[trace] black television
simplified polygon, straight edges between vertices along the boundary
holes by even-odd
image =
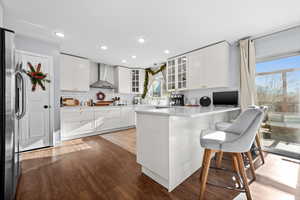
[[[234,106],[234,107],[238,106],[238,91],[225,91],[221,92],[213,92],[213,105],[216,106]]]

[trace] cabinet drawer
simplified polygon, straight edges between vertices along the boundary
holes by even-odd
[[[94,121],[82,121],[78,122],[64,122],[62,125],[62,137],[77,135],[78,135],[93,131],[95,126],[94,123]]]
[[[120,125],[120,117],[116,118],[99,117],[95,120],[95,126],[96,130],[98,130],[99,131],[113,129],[122,127]]]
[[[64,111],[62,114],[62,121],[70,122],[74,122],[85,121],[94,120],[94,111],[90,110],[92,111]]]
[[[95,119],[103,117],[108,118],[119,118],[121,114],[120,109],[102,109],[104,110],[99,110],[95,111]]]

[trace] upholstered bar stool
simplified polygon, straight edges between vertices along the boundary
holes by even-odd
[[[251,196],[245,170],[242,154],[249,152],[252,145],[255,139],[256,134],[261,124],[264,115],[262,109],[252,108],[248,108],[239,116],[232,125],[225,130],[227,131],[206,130],[202,131],[200,138],[200,142],[201,146],[205,149],[203,158],[202,169],[200,177],[201,184],[200,185],[200,200],[203,200],[206,186],[212,153],[217,152],[222,152],[231,153],[233,157],[234,168],[241,178],[240,182],[242,185],[241,191],[246,192],[247,200],[252,200]]]
[[[263,165],[265,162],[264,156],[263,154],[261,144],[259,133],[259,131],[258,131],[255,137],[255,140],[257,148],[258,151]],[[218,122],[220,123],[216,123],[216,130],[225,131],[227,131],[225,130],[233,124],[229,122]],[[260,106],[262,107],[254,106],[249,106],[249,108],[261,108],[264,113],[264,119],[267,113],[268,107],[266,106]],[[220,152],[217,156],[217,166],[220,167],[220,164],[222,160],[223,155],[224,154]],[[251,159],[252,161],[252,158],[249,158],[249,160]],[[246,157],[249,157],[248,153],[247,154],[248,156]],[[251,163],[250,165],[252,165]]]

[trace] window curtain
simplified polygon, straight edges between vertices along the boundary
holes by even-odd
[[[240,101],[241,109],[244,110],[250,105],[255,105],[256,103],[256,87],[255,83],[256,67],[255,48],[254,41],[253,41],[249,39],[239,40],[240,51],[241,61],[241,71],[240,76],[241,74],[240,81],[241,79],[240,97]]]

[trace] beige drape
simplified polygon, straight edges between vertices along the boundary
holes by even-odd
[[[241,74],[240,80],[241,78],[240,97],[240,101],[241,109],[244,110],[250,105],[255,105],[256,103],[256,93],[255,76],[256,72],[255,67],[256,69],[255,49],[254,42],[249,39],[244,39],[246,40],[240,40],[239,43],[240,47],[241,65],[241,71],[240,76]]]

